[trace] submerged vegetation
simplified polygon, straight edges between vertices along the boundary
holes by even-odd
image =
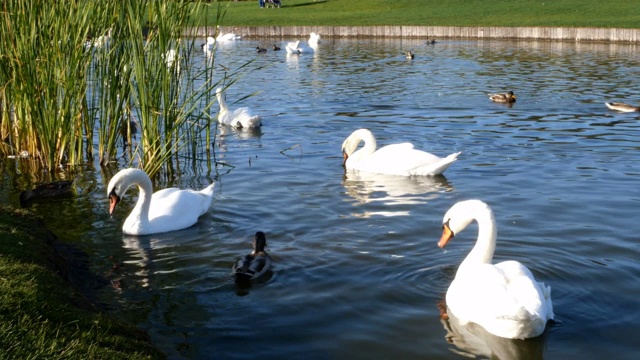
[[[103,166],[116,161],[141,167],[153,177],[162,171],[170,173],[177,156],[193,160],[202,154],[211,155],[210,125],[214,119],[208,111],[216,99],[211,90],[231,74],[226,74],[213,81],[213,55],[197,69],[192,69],[189,60],[196,41],[180,37],[184,28],[192,26],[196,14],[218,14],[209,18],[220,21],[220,8],[203,3],[146,0],[108,1],[77,0],[44,4],[33,1],[7,0],[0,3],[0,133],[3,141],[0,145],[0,156],[25,157],[37,162],[40,167],[50,172],[71,169],[78,165],[96,162]]]

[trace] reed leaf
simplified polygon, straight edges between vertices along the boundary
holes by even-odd
[[[198,52],[194,38],[182,38],[184,29],[193,27],[198,14],[216,11],[216,25],[224,16],[224,9],[219,3],[217,7],[201,2],[185,2],[150,0],[99,1],[75,0],[45,4],[37,1],[8,0],[0,2],[0,131],[3,140],[0,155],[28,154],[44,168],[50,170],[70,167],[97,160],[100,165],[117,164],[123,158],[128,165],[142,167],[152,178],[163,171],[171,175],[182,157],[201,162],[204,152],[210,165],[213,116],[210,109],[215,103],[214,89],[221,84],[228,86],[233,83],[232,76],[239,76],[247,64],[214,79],[215,56],[202,62],[190,58]],[[140,133],[133,145],[135,129]],[[118,146],[119,142],[126,145],[121,152]]]

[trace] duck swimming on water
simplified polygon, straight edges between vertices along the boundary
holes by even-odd
[[[640,106],[636,106],[629,104],[621,102],[605,102],[605,104],[609,109],[621,112],[636,112],[640,111]]]
[[[488,95],[491,101],[501,103],[512,103],[516,102],[516,97],[513,92],[514,91],[509,91],[505,93],[489,94]]]
[[[255,235],[253,243],[253,251],[250,253],[237,260],[233,266],[233,275],[237,283],[246,283],[259,278],[269,270],[271,265],[271,259],[267,252],[263,249],[267,246],[265,233],[259,230]]]
[[[42,199],[54,199],[72,197],[74,192],[73,181],[57,181],[55,182],[47,183],[39,185],[33,189],[29,189],[25,190],[20,193],[20,203],[22,207],[27,207],[31,206],[33,200]]]

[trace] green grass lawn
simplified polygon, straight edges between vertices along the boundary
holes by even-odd
[[[206,25],[214,24],[218,5],[226,11],[222,24],[228,26],[361,26],[388,25],[453,26],[498,26],[515,27],[519,26],[588,27],[640,28],[640,3],[636,0],[619,0],[614,3],[598,0],[496,0],[492,1],[476,0],[308,0],[282,0],[282,9],[259,9],[258,0],[248,1],[226,1],[212,2],[208,14],[203,13],[199,23]]]
[[[41,221],[24,211],[0,207],[0,359],[147,359],[164,358],[163,354],[151,347],[146,334],[132,326],[121,322],[96,310],[90,301],[81,295],[79,288],[68,280],[72,277],[88,277],[60,256],[59,251],[54,251],[55,236],[46,229]]]

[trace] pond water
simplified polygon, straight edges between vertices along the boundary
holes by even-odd
[[[640,350],[640,220],[640,116],[609,111],[604,101],[636,102],[640,68],[637,45],[491,41],[442,41],[430,46],[419,40],[383,39],[324,39],[315,54],[287,55],[284,50],[256,56],[255,46],[285,45],[282,39],[254,39],[220,45],[217,62],[232,69],[258,56],[227,93],[228,103],[259,90],[260,94],[232,106],[249,106],[263,117],[263,127],[257,132],[218,129],[216,159],[234,166],[211,171],[202,165],[187,166],[177,186],[203,188],[214,179],[218,181],[212,207],[193,228],[140,238],[123,236],[120,228],[136,198],[133,190],[110,219],[105,187],[111,175],[89,167],[77,180],[78,197],[57,202],[34,204],[33,208],[62,239],[76,243],[91,256],[93,270],[108,277],[112,285],[101,290],[101,298],[114,313],[148,331],[154,343],[172,358],[225,359],[390,359],[487,357],[505,359],[634,359]],[[556,319],[541,338],[525,341],[507,341],[478,332],[477,339],[441,320],[438,305],[475,240],[477,227],[468,229],[443,250],[437,248],[443,215],[455,202],[471,198],[486,200],[496,214],[499,236],[494,260],[516,259],[528,266],[539,280],[551,286]],[[401,178],[344,174],[340,145],[353,130],[363,127],[372,130],[380,145],[409,141],[419,148],[441,156],[463,151],[443,177]],[[269,277],[247,289],[236,288],[229,274],[234,259],[250,251],[253,233],[264,230],[274,263]],[[17,203],[15,160],[6,160],[1,195],[4,202]],[[513,90],[519,99],[512,107],[490,102],[486,93]],[[412,48],[416,58],[408,61],[402,52]],[[191,61],[206,61],[199,53]]]

